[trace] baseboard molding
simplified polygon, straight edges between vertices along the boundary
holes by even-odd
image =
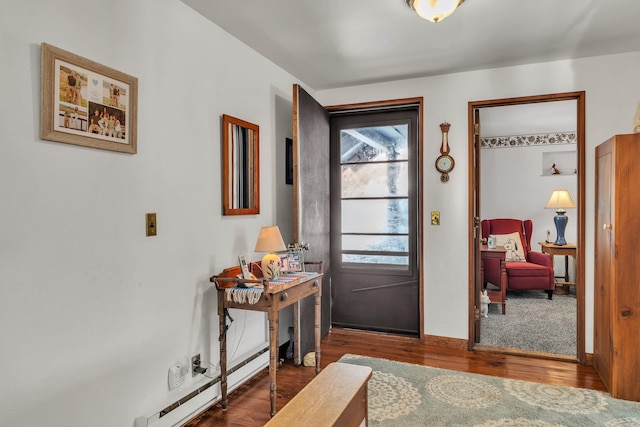
[[[591,353],[585,353],[585,365],[588,366],[593,366],[594,360],[594,355]]]
[[[422,342],[427,345],[429,345],[459,350],[468,350],[468,341],[465,339],[459,339],[439,336],[431,335],[424,335]]]

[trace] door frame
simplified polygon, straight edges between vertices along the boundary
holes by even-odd
[[[424,326],[424,262],[423,258],[424,250],[424,217],[423,213],[424,187],[424,158],[423,138],[424,118],[423,97],[416,97],[412,98],[407,98],[368,102],[325,106],[325,109],[331,114],[335,114],[339,112],[348,112],[362,110],[382,110],[386,108],[410,104],[418,104],[418,132],[417,136],[418,140],[418,182],[420,189],[417,193],[417,205],[418,215],[417,220],[418,224],[417,267],[419,270],[419,338],[421,343],[425,343]]]
[[[582,365],[587,364],[585,349],[585,228],[586,221],[585,194],[586,139],[585,134],[585,91],[570,92],[468,102],[468,221],[469,239],[468,256],[469,282],[468,311],[469,315],[468,328],[468,350],[475,351],[475,338],[478,312],[479,314],[478,296],[475,290],[477,278],[480,274],[479,266],[480,242],[480,221],[475,215],[476,209],[479,205],[480,195],[480,144],[476,142],[476,129],[474,117],[475,110],[482,108],[570,100],[576,100],[577,128],[577,149],[578,161],[577,186],[578,190],[577,229],[577,244],[578,248],[575,261],[577,312],[577,362]],[[536,357],[543,357],[538,353],[518,351],[512,353],[524,354]],[[500,352],[512,352],[504,349],[496,350],[490,350],[484,348],[481,350]],[[556,357],[544,357],[547,358],[564,358],[559,355]]]

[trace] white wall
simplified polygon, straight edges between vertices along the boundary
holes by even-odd
[[[260,226],[276,224],[276,179],[276,146],[291,134],[291,118],[277,117],[276,96],[291,102],[291,86],[296,80],[177,0],[54,1],[3,0],[0,15],[0,76],[3,83],[0,116],[0,363],[5,367],[0,375],[0,426],[133,426],[135,416],[153,414],[203,383],[190,381],[176,391],[167,391],[167,370],[181,357],[201,353],[203,358],[218,363],[216,297],[209,277],[236,263],[238,254],[259,260],[253,249]],[[46,42],[139,78],[138,154],[131,155],[39,140],[40,42]],[[234,217],[221,216],[220,117],[223,112],[260,125],[261,215]],[[266,341],[264,315],[244,311],[236,313],[229,334],[229,355],[237,357]],[[145,237],[145,212],[158,212],[158,237]]]
[[[636,70],[640,67],[640,52],[469,72],[316,92],[316,98],[324,105],[331,105],[420,96],[424,97],[424,165],[425,170],[424,211],[427,218],[430,211],[441,211],[441,226],[432,226],[425,222],[424,266],[425,276],[425,334],[466,339],[468,335],[468,210],[468,110],[468,102],[473,101],[582,90],[586,91],[586,246],[585,251],[586,263],[586,352],[593,352],[593,326],[594,162],[595,146],[615,134],[632,132],[632,121],[640,91]],[[452,124],[449,134],[449,141],[456,166],[447,184],[441,183],[433,164],[439,153],[441,138],[439,124],[445,120]]]

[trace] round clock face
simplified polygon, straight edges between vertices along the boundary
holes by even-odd
[[[436,159],[436,168],[439,172],[444,173],[448,173],[452,170],[454,166],[454,162],[453,158],[448,155],[442,155]]]

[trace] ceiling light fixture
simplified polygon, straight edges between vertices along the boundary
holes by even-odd
[[[430,21],[436,23],[444,19],[453,13],[459,5],[461,5],[466,0],[406,0],[407,5],[417,13],[422,18]]]

